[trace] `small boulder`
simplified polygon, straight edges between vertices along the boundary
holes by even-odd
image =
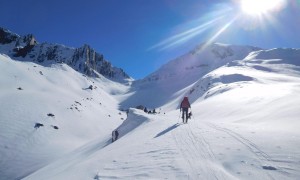
[[[54,117],[55,115],[51,113],[48,113],[47,116]]]
[[[56,126],[52,125],[53,128],[57,130],[59,129],[58,126]]]
[[[44,126],[43,124],[39,123],[35,123],[35,124],[34,128],[37,129]]]

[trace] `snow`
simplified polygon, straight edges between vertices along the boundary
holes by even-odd
[[[120,100],[122,106],[129,107],[133,107],[134,105],[143,103],[147,107],[156,108],[164,105],[173,98],[176,102],[185,95],[180,91],[186,91],[183,89],[188,88],[201,77],[213,70],[226,64],[234,60],[239,60],[245,58],[248,54],[254,50],[260,50],[259,48],[248,46],[236,46],[217,43],[211,45],[204,49],[204,44],[197,47],[192,51],[178,58],[171,61],[164,65],[156,71],[143,79],[134,82],[130,92],[129,93],[129,97],[124,100]],[[152,97],[150,102],[148,96]]]
[[[0,138],[0,169],[1,179],[131,179],[300,179],[300,145],[299,120],[300,86],[299,49],[281,49],[261,50],[256,48],[234,46],[216,43],[204,51],[200,46],[193,51],[197,58],[190,54],[185,55],[165,65],[160,69],[144,79],[126,85],[113,82],[103,77],[95,79],[86,77],[63,64],[46,67],[27,62],[14,61],[4,55],[0,55],[0,83],[5,85],[0,88]],[[187,124],[182,124],[178,105],[184,96],[189,96],[193,115]],[[149,114],[133,108],[128,109],[128,114],[117,109],[125,109],[143,104],[149,109],[156,108],[157,114]],[[111,144],[111,132],[116,129],[120,132],[118,140]],[[33,129],[35,122],[43,123],[44,127]],[[195,68],[186,69],[185,63]],[[97,89],[87,89],[91,84]],[[57,125],[60,129],[55,129],[50,125]],[[204,62],[207,66],[196,67]],[[47,116],[48,113],[54,113],[54,117]]]
[[[0,79],[1,88],[0,91],[0,123],[1,125],[0,130],[1,142],[0,151],[1,155],[0,168],[0,173],[4,179],[13,179],[18,178],[32,172],[68,152],[90,141],[91,139],[100,137],[110,133],[113,128],[122,123],[121,118],[126,118],[126,113],[119,114],[117,101],[103,90],[108,86],[116,87],[113,82],[103,82],[99,79],[91,79],[83,76],[64,64],[47,67],[40,66],[34,63],[14,61],[0,54],[0,71],[2,75]],[[36,123],[41,123],[45,126],[37,129],[33,128]],[[91,84],[98,89],[91,90],[85,89]],[[48,112],[54,114],[54,117],[47,116]],[[59,126],[57,131],[51,126]],[[17,90],[20,86],[23,90]],[[23,168],[24,165],[29,168]]]

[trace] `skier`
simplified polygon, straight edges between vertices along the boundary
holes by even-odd
[[[113,131],[112,134],[112,142],[116,141],[118,138],[119,134],[117,129]]]
[[[182,111],[182,117],[183,123],[187,123],[189,115],[188,114],[188,109],[191,108],[188,98],[189,97],[184,97],[184,98],[181,103],[180,106],[180,111]],[[184,119],[184,113],[185,115],[185,122]]]

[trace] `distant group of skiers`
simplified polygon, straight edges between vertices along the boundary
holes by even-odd
[[[145,113],[152,114],[156,114],[157,113],[155,109],[151,110],[153,111],[149,110],[145,107],[144,110]]]

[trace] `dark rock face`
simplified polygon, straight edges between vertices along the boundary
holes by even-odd
[[[102,54],[98,53],[88,45],[84,45],[79,48],[72,48],[57,44],[43,43],[39,44],[36,40],[34,36],[31,34],[24,36],[20,36],[7,30],[3,28],[0,28],[0,53],[4,53],[15,59],[23,61],[30,61],[38,63],[42,65],[47,65],[57,63],[64,63],[68,65],[77,71],[92,77],[99,77],[100,74],[104,76],[113,80],[119,81],[123,81],[130,78],[121,68],[113,67],[111,63],[104,59],[104,57]]]
[[[32,49],[34,46],[34,45],[27,44],[25,47],[21,48],[15,48],[14,51],[15,52],[14,57],[20,57],[20,56],[24,58]]]
[[[12,33],[9,31],[5,29],[0,27],[0,44],[8,44],[12,42],[17,40],[20,37],[16,34]]]

